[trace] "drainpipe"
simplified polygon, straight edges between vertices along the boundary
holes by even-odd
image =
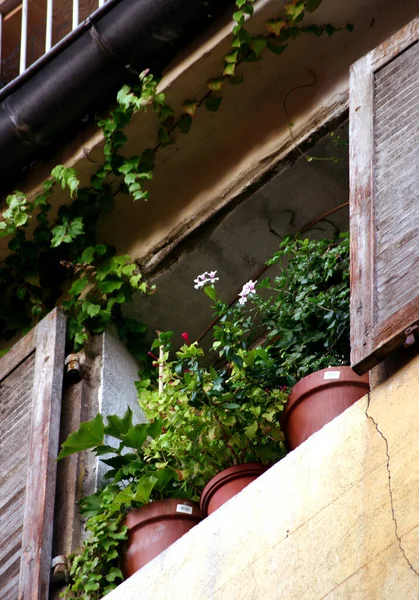
[[[217,18],[234,5],[234,0],[109,0],[24,73],[0,91],[0,171],[1,193],[5,193],[27,167],[37,160],[52,153],[58,144],[78,131],[82,119],[110,102],[118,89],[124,82],[136,79],[138,73],[147,68],[158,74],[170,63],[176,53],[210,25]]]

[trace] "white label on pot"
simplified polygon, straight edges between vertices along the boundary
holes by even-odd
[[[326,371],[324,374],[323,379],[326,380],[335,380],[340,378],[340,371]]]
[[[193,511],[193,507],[183,504],[177,504],[176,511],[177,512],[188,514],[192,514]]]

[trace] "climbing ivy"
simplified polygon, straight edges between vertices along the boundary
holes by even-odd
[[[247,21],[254,13],[254,0],[236,0],[237,9],[233,16],[232,42],[230,51],[225,55],[222,71],[207,82],[208,89],[202,97],[186,99],[177,111],[167,103],[165,94],[158,89],[158,79],[147,70],[142,72],[135,86],[124,85],[117,95],[117,106],[108,117],[97,121],[104,135],[103,162],[92,176],[88,186],[81,187],[77,171],[59,164],[52,170],[51,175],[42,185],[42,190],[33,200],[19,190],[8,196],[0,224],[0,236],[8,236],[10,253],[0,265],[0,284],[3,292],[0,301],[0,338],[11,339],[17,332],[24,332],[56,305],[61,304],[68,314],[68,333],[75,350],[83,346],[90,332],[100,334],[111,320],[116,324],[121,335],[134,353],[138,353],[145,326],[134,320],[124,318],[121,308],[137,292],[152,293],[153,289],[145,281],[137,264],[127,256],[117,256],[114,247],[97,240],[97,227],[101,218],[112,210],[117,192],[129,194],[135,201],[148,199],[147,183],[152,179],[156,155],[160,149],[174,143],[178,136],[189,132],[199,109],[203,107],[215,113],[222,105],[222,91],[226,83],[238,84],[243,81],[242,63],[259,61],[266,49],[280,56],[292,41],[302,34],[329,35],[341,30],[330,24],[302,26],[305,11],[314,12],[322,0],[293,0],[285,5],[279,18],[267,20],[263,33],[252,35],[246,28]],[[141,154],[127,157],[120,152],[127,140],[124,130],[135,112],[152,110],[156,115],[158,143],[152,148],[146,148]],[[57,185],[68,193],[68,203],[60,207],[56,215],[52,210],[51,198]]]

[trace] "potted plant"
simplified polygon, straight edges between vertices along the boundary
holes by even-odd
[[[156,444],[162,432],[163,423],[160,419],[150,423],[133,425],[130,408],[122,418],[115,415],[109,416],[105,425],[100,414],[90,421],[82,424],[77,432],[71,434],[63,444],[59,459],[84,450],[92,449],[110,469],[106,474],[111,483],[103,489],[81,501],[81,511],[87,518],[86,528],[89,533],[81,553],[72,557],[69,584],[63,596],[69,600],[78,598],[99,599],[116,587],[124,577],[128,577],[189,530],[202,519],[198,505],[191,500],[195,494],[186,482],[180,483],[175,470],[156,453]]]
[[[278,251],[267,264],[280,266],[278,274],[261,282],[259,288],[267,290],[269,294],[266,299],[254,294],[252,300],[257,311],[262,315],[261,320],[271,352],[278,354],[278,377],[292,388],[284,414],[283,423],[289,447],[293,449],[368,392],[369,388],[368,375],[357,376],[349,366],[349,303],[350,299],[349,276],[349,235],[345,232],[335,239],[304,240],[288,237],[283,240]]]
[[[274,463],[285,455],[284,435],[280,426],[279,419],[287,398],[286,390],[276,385],[273,377],[276,365],[267,348],[249,348],[247,344],[248,333],[243,322],[243,313],[227,307],[217,300],[219,312],[223,313],[222,337],[216,333],[212,349],[215,356],[222,361],[220,366],[212,366],[197,343],[182,345],[174,360],[169,360],[170,346],[170,333],[161,334],[153,346],[165,349],[160,361],[160,392],[156,383],[146,379],[137,383],[140,403],[148,419],[164,418],[166,430],[156,443],[157,451],[162,453],[176,466],[179,478],[201,493],[201,509],[204,516],[210,514]],[[215,288],[211,285],[205,289],[215,299]]]

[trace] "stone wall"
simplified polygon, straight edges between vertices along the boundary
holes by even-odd
[[[419,598],[419,416],[417,404],[419,396],[419,355],[377,386],[371,393],[324,428],[166,551],[107,596],[106,600],[315,600],[325,599],[372,600],[396,599],[413,600]]]

